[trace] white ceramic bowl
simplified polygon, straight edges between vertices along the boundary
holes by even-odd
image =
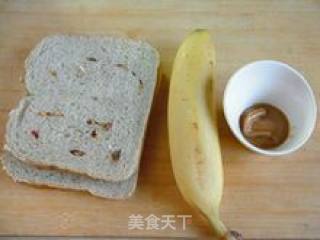
[[[269,60],[263,60],[251,63],[238,70],[230,79],[225,90],[223,104],[225,117],[231,130],[238,140],[248,148],[262,154],[276,156],[290,153],[301,147],[310,137],[315,127],[317,114],[317,108],[315,98],[311,88],[303,76],[297,71],[285,63]],[[268,103],[278,108],[284,112],[288,118],[290,125],[290,131],[288,139],[284,143],[277,147],[272,149],[262,149],[255,146],[245,139],[240,129],[239,119],[243,111],[249,107],[258,103]]]

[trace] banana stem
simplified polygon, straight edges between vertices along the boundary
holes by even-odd
[[[235,231],[229,231],[222,222],[216,215],[209,215],[208,218],[210,224],[214,232],[214,235],[217,236],[217,240],[243,240],[243,238],[241,234]]]
[[[228,233],[228,231],[227,229],[219,218],[215,214],[211,214],[208,218],[210,224],[213,230],[215,236],[219,236],[220,237],[219,239],[224,236]]]

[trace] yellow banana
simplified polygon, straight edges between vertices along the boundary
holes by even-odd
[[[212,40],[209,33],[205,30],[196,30],[189,35],[184,41],[178,51],[174,63],[170,84],[168,111],[168,120],[170,151],[174,175],[179,189],[186,201],[191,205],[199,210],[209,221],[213,228],[215,236],[219,239],[234,239],[222,222],[219,217],[219,208],[222,196],[223,188],[223,171],[217,125],[217,121],[214,96],[214,80],[213,76],[215,63],[215,52]]]

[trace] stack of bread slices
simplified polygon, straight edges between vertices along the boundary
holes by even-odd
[[[99,36],[79,36],[55,35],[43,39],[30,54],[25,63],[25,82],[28,93],[10,113],[6,131],[6,142],[3,159],[3,165],[7,173],[16,181],[62,188],[86,191],[98,196],[117,199],[128,198],[134,191],[136,186],[140,159],[147,122],[157,81],[157,70],[159,63],[159,56],[156,50],[146,42],[122,38]]]

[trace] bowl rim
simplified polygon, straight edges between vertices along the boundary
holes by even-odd
[[[315,96],[313,91],[311,87],[305,77],[298,71],[294,68],[288,64],[280,61],[274,60],[258,60],[246,64],[235,71],[231,76],[228,81],[223,94],[223,110],[226,121],[233,134],[244,146],[253,151],[264,155],[271,156],[278,156],[288,154],[293,152],[297,150],[305,144],[311,136],[316,126],[317,118],[317,104]],[[307,90],[307,91],[311,98],[313,108],[313,112],[312,123],[308,129],[306,136],[300,141],[291,147],[287,149],[282,150],[270,149],[265,149],[259,148],[254,145],[247,140],[246,140],[244,136],[240,133],[232,126],[230,118],[227,111],[227,98],[229,94],[232,83],[237,79],[236,77],[239,73],[252,66],[259,64],[271,64],[280,66],[285,68],[289,70],[295,74],[303,83]]]

